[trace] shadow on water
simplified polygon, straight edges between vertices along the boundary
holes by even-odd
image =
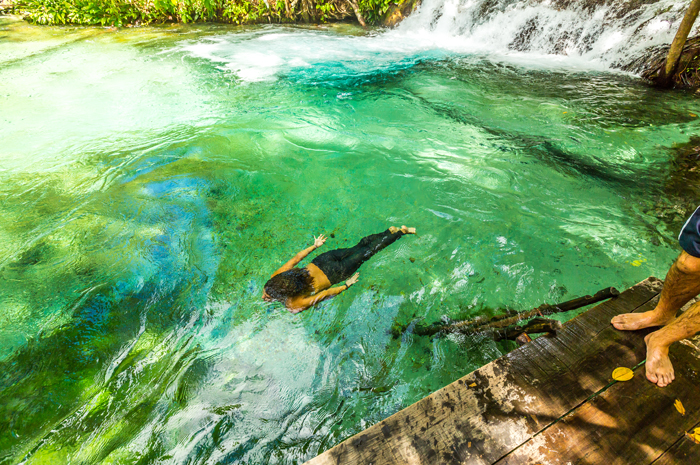
[[[624,173],[614,165],[603,160],[588,160],[581,156],[559,148],[554,141],[545,139],[538,139],[481,125],[482,129],[498,138],[512,142],[542,163],[552,167],[574,177],[584,176],[590,180],[627,188],[637,186],[640,178],[645,181],[648,176],[647,170],[640,173]],[[439,116],[468,125],[476,125],[482,123],[475,118],[463,113],[459,109],[442,104],[437,104],[426,101],[422,101],[424,105],[430,108]]]
[[[396,95],[417,103],[436,115],[469,127],[476,127],[504,142],[503,152],[518,150],[537,162],[577,179],[585,178],[626,195],[660,199],[653,205],[643,207],[650,215],[662,221],[670,231],[679,230],[683,223],[679,220],[688,216],[697,206],[698,164],[698,141],[694,137],[686,144],[657,145],[650,160],[618,160],[608,154],[604,158],[588,151],[596,142],[590,139],[595,135],[580,131],[587,124],[608,128],[646,129],[650,127],[675,129],[687,127],[690,133],[697,125],[697,115],[680,107],[668,107],[667,102],[682,101],[686,96],[685,92],[674,93],[660,92],[628,76],[594,72],[578,73],[526,70],[511,65],[461,58],[428,64],[420,62],[410,73],[437,71],[447,79],[466,82],[473,91],[464,100],[454,99],[441,101],[421,95],[422,90],[403,85],[406,75],[398,76],[394,84]],[[544,102],[555,100],[581,104],[577,124],[570,127],[570,131],[554,138],[529,134],[526,127],[516,131],[484,112],[474,112],[474,100],[483,98],[485,105],[500,105],[504,96],[518,97],[525,88],[530,99],[534,96]],[[649,225],[651,238],[657,236],[656,226]]]
[[[576,178],[584,177],[613,188],[659,193],[664,190],[673,196],[673,190],[663,188],[671,174],[665,158],[653,163],[622,163],[612,158],[605,159],[585,152],[589,145],[579,139],[580,127],[587,123],[610,128],[638,128],[691,125],[698,120],[694,114],[665,105],[670,101],[682,100],[683,96],[665,93],[649,88],[640,81],[629,76],[595,72],[571,72],[527,70],[513,65],[496,63],[477,57],[448,58],[437,53],[433,56],[414,57],[380,68],[373,67],[361,72],[348,70],[345,63],[327,63],[285,75],[285,79],[323,88],[357,89],[359,99],[380,99],[383,95],[390,94],[409,100],[429,109],[437,116],[480,129],[511,144],[506,150],[521,149],[537,161]],[[505,124],[473,111],[473,102],[436,100],[434,95],[424,96],[408,82],[419,74],[436,75],[466,83],[472,91],[470,97],[484,98],[484,105],[501,104],[499,100],[509,95],[515,102],[522,93],[545,102],[554,100],[579,103],[577,125],[572,127],[565,140],[528,134],[526,130],[516,132]]]

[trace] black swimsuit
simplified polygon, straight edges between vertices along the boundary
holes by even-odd
[[[326,252],[313,259],[311,263],[317,266],[326,276],[332,285],[338,283],[347,279],[351,276],[359,269],[361,265],[375,254],[400,238],[404,234],[401,230],[393,234],[388,230],[381,233],[371,235],[364,238],[355,246],[351,248],[342,249],[338,249]]]

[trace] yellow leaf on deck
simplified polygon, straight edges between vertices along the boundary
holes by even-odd
[[[693,441],[699,444],[700,444],[700,428],[695,428],[693,432],[689,434],[689,435]]]
[[[681,415],[685,415],[686,412],[682,402],[678,399],[677,398],[674,404],[675,407]]]
[[[613,380],[618,381],[622,381],[622,382],[631,380],[634,376],[634,372],[630,369],[625,367],[618,367],[613,371],[612,376]]]
[[[476,383],[473,383],[468,386],[470,387],[476,387]]]

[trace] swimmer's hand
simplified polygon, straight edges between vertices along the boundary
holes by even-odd
[[[359,278],[359,273],[360,272],[356,273],[345,281],[345,283],[348,288],[357,282]]]
[[[322,234],[317,237],[314,237],[314,247],[318,248],[324,244],[327,238]]]

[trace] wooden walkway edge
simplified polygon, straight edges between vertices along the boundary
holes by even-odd
[[[558,464],[581,463],[630,464],[663,464],[700,463],[700,447],[685,433],[700,425],[700,347],[687,340],[672,346],[671,355],[677,379],[667,388],[659,388],[646,380],[644,371],[645,349],[643,338],[650,330],[627,332],[616,331],[609,322],[614,315],[636,311],[647,311],[654,307],[663,284],[660,280],[651,277],[624,292],[617,298],[598,305],[568,322],[556,337],[541,337],[471,373],[314,458],[306,465],[374,465],[397,464],[420,465],[458,464]],[[611,372],[621,366],[636,368],[633,380],[624,383],[612,382]],[[675,407],[676,399],[686,408],[683,416]]]

